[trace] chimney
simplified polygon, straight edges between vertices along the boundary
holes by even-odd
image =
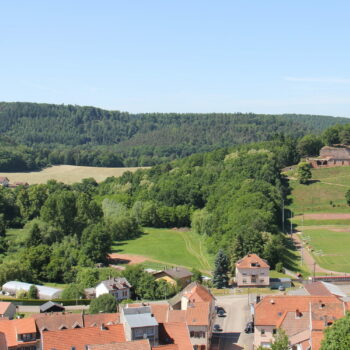
[[[296,309],[296,318],[301,318],[302,317],[302,313],[298,310],[300,309]]]
[[[275,304],[274,300],[272,298],[270,301],[271,304]]]
[[[105,327],[104,323],[101,323],[100,329],[103,330],[107,330],[106,325]]]

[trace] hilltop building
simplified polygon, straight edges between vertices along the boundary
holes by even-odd
[[[320,151],[319,157],[315,158],[308,158],[307,160],[313,169],[314,168],[332,167],[339,166],[350,166],[350,146],[346,145],[334,145],[332,146],[324,146]]]
[[[270,268],[266,261],[255,254],[248,254],[243,258],[236,263],[235,276],[235,281],[238,287],[268,287],[270,284],[269,272]]]

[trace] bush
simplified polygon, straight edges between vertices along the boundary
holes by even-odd
[[[91,314],[102,313],[109,313],[116,312],[117,302],[115,297],[110,294],[104,294],[97,297],[99,298],[94,299],[91,301],[89,310]]]
[[[275,267],[275,270],[280,273],[284,273],[283,263],[282,262],[278,262]]]

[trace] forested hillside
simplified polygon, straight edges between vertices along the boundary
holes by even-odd
[[[27,103],[2,103],[0,105],[0,131],[2,136],[0,158],[0,170],[4,171],[36,169],[51,164],[89,165],[94,166],[125,166],[152,165],[187,156],[194,153],[210,151],[219,148],[246,143],[263,141],[274,139],[278,133],[298,138],[310,132],[319,133],[331,125],[347,123],[349,119],[307,115],[282,115],[232,114],[132,114],[116,111],[108,111],[93,107],[88,107]]]

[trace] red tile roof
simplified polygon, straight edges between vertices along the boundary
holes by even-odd
[[[150,304],[150,305],[152,312],[154,315],[158,323],[162,323],[167,322],[168,317],[169,305],[167,304],[152,304],[154,303]]]
[[[100,344],[90,345],[88,346],[88,350],[151,350],[151,347],[148,339],[144,339],[146,340],[139,340],[126,342],[118,343]]]
[[[1,320],[0,325],[0,334],[3,334],[1,342],[4,342],[4,337],[8,347],[13,347],[23,343],[17,341],[17,334],[36,333],[35,321],[31,318],[26,319],[6,320]],[[35,341],[31,342],[26,342],[26,344],[33,344],[37,342]]]
[[[323,282],[317,281],[319,282],[307,283],[303,285],[307,292],[311,295],[328,296],[332,295],[332,293],[321,283]]]
[[[195,302],[211,302],[215,299],[208,289],[203,286],[199,284],[196,284],[193,288],[185,292],[183,295],[187,297],[190,301]]]
[[[248,254],[236,263],[236,267],[239,268],[254,268],[252,269],[259,268],[269,268],[269,266],[265,260],[260,258],[258,255],[254,254]],[[257,266],[252,266],[255,265]]]
[[[209,324],[209,303],[207,302],[199,302],[194,304],[194,306],[190,307],[186,310],[186,320],[188,325],[204,325],[208,326]]]
[[[334,296],[294,296],[274,295],[264,297],[255,307],[255,325],[277,325],[284,312],[295,312],[297,309],[301,312],[305,312],[309,311],[309,302],[317,302],[321,301],[325,303],[336,303],[343,304],[340,300]]]
[[[193,350],[193,347],[191,343],[188,329],[184,323],[165,323],[164,326],[165,331],[169,337],[169,338],[173,340],[174,344],[178,346],[178,350]],[[170,348],[166,350],[173,350]]]
[[[10,302],[0,302],[0,315],[3,315],[7,310],[12,303]]]
[[[163,345],[152,347],[152,350],[180,350],[178,346],[179,345],[173,344],[169,344],[167,345]]]
[[[54,349],[59,350],[67,350],[74,346],[76,350],[85,350],[85,345],[98,344],[103,344],[117,342],[126,342],[122,323],[121,324],[108,326],[103,330],[97,327],[70,329],[59,331],[48,331],[42,333],[42,350],[49,350]]]

